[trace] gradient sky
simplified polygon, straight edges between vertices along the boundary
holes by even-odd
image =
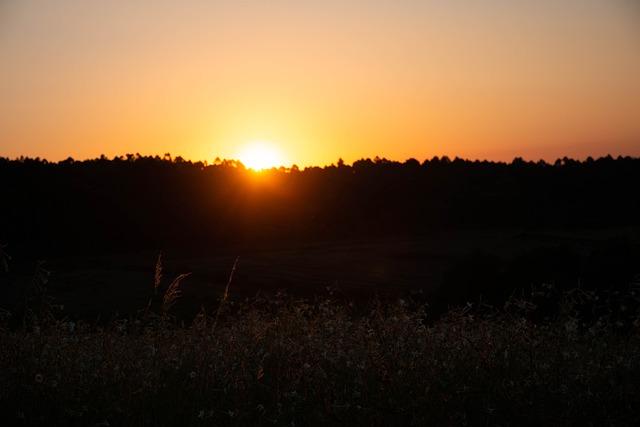
[[[441,156],[510,161],[517,156],[530,160],[611,155],[640,156],[640,5],[634,0],[384,0],[264,1],[242,0],[0,0],[0,156],[14,158],[23,155],[56,161],[71,157],[81,159],[137,153],[148,155],[169,153],[197,161],[239,157],[243,146],[257,140],[268,141],[282,153],[285,164],[318,165],[378,156],[400,161]]]

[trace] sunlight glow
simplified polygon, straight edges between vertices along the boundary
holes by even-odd
[[[130,153],[161,155],[168,152],[193,161],[219,158],[240,160],[256,170],[282,165],[326,166],[341,158],[348,163],[377,156],[400,162],[412,157],[421,161],[440,156],[509,162],[518,156],[531,161],[608,156],[640,156],[640,97],[639,0],[498,1],[228,1],[156,1],[0,0],[0,65],[0,92],[0,158],[39,157],[52,161],[96,159],[103,154],[110,158]],[[265,140],[265,148],[254,149],[244,146]]]
[[[276,147],[271,143],[267,141],[254,141],[244,146],[241,150],[238,156],[243,165],[253,170],[258,171],[272,168],[273,167],[279,167],[283,165],[283,157]]]

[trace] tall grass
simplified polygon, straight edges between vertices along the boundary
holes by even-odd
[[[113,426],[164,425],[601,425],[640,425],[640,336],[637,324],[601,317],[587,324],[575,308],[585,306],[575,293],[564,294],[558,316],[543,322],[534,321],[535,299],[512,299],[501,309],[465,307],[451,310],[437,321],[429,322],[428,306],[417,306],[400,298],[392,301],[372,300],[366,309],[355,309],[349,302],[330,299],[299,300],[281,293],[272,298],[256,298],[234,303],[234,309],[225,308],[230,296],[231,274],[216,314],[200,313],[189,327],[172,320],[168,310],[177,300],[180,282],[172,281],[163,298],[162,316],[143,315],[129,319],[115,319],[106,326],[37,316],[19,330],[0,328],[0,417],[5,425],[109,425]],[[156,290],[162,275],[160,257],[156,269]]]

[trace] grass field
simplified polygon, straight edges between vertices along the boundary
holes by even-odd
[[[524,232],[520,230],[447,231],[417,238],[373,239],[368,240],[313,242],[306,244],[219,248],[213,241],[211,247],[192,250],[165,248],[143,253],[131,253],[80,258],[48,260],[44,265],[51,273],[49,292],[71,317],[78,316],[93,321],[99,316],[108,318],[115,313],[127,316],[134,314],[148,299],[148,287],[153,281],[153,266],[160,250],[163,254],[165,274],[175,276],[188,272],[192,273],[184,283],[181,303],[173,311],[191,320],[203,306],[208,311],[216,310],[218,297],[224,288],[235,257],[240,256],[231,297],[241,300],[259,294],[272,296],[281,289],[298,298],[312,298],[316,296],[328,296],[327,287],[336,288],[345,298],[365,305],[374,295],[383,298],[420,292],[426,296],[441,288],[446,273],[455,267],[457,261],[471,253],[480,250],[507,262],[525,251],[543,248],[564,247],[582,256],[599,247],[608,239],[624,236],[640,236],[638,230],[612,229],[614,230]],[[33,266],[29,265],[24,269],[24,283],[30,280]]]
[[[178,276],[158,262],[137,314],[100,323],[64,319],[43,298],[16,328],[0,327],[0,417],[5,425],[386,425],[637,425],[640,419],[640,329],[637,305],[630,304],[621,311],[607,311],[609,300],[596,299],[594,294],[577,289],[560,293],[548,285],[521,299],[512,299],[502,308],[469,306],[451,310],[438,320],[429,321],[429,309],[404,298],[371,298],[365,306],[332,296],[301,299],[281,293],[251,298],[234,298],[236,272],[228,268],[214,308],[200,313],[191,323],[181,323],[173,314],[190,279]],[[537,297],[548,298],[559,306],[557,317],[536,321]],[[638,302],[640,282],[635,281],[623,301]],[[595,317],[586,317],[584,307],[591,307]]]

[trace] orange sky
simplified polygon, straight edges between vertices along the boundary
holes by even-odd
[[[71,156],[80,159],[136,153],[151,155],[169,153],[195,160],[238,158],[244,145],[266,140],[280,151],[285,165],[309,166],[376,156],[402,161],[443,156],[510,161],[517,156],[532,160],[611,155],[640,156],[640,7],[631,0],[491,0],[221,1],[191,0],[1,0],[0,5],[0,156],[14,158],[23,155],[57,161]]]

